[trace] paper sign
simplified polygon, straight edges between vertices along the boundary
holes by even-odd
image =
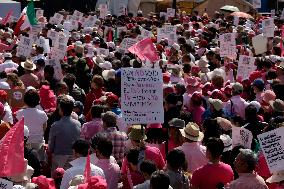
[[[246,148],[250,149],[251,147],[253,136],[251,132],[252,131],[247,130],[247,129],[239,127],[232,127],[232,145],[233,147],[241,145],[242,146]]]
[[[31,57],[30,56],[32,45],[32,39],[28,37],[23,36],[22,35],[18,44],[16,56],[18,57],[23,56],[29,58],[27,57]]]
[[[108,56],[109,54],[109,49],[99,48],[96,49],[97,55],[101,55]]]
[[[237,55],[236,52],[236,46],[235,33],[226,33],[222,35],[221,35],[219,39],[220,41],[220,56],[223,57],[227,56],[228,57],[235,59]]]
[[[128,38],[124,38],[122,42],[121,43],[119,48],[123,50],[127,50],[132,46],[137,43],[137,40],[136,39]]]
[[[82,12],[75,10],[72,16],[73,19],[78,21],[82,18],[84,14]]]
[[[261,8],[261,0],[253,0],[253,7],[256,8]]]
[[[8,103],[11,107],[16,108],[23,108],[21,107],[25,106],[24,99],[25,89],[6,89],[5,91],[6,91],[8,96],[7,100],[8,98]]]
[[[255,52],[256,55],[262,54],[267,52],[267,45],[268,41],[267,37],[262,35],[261,33],[260,35],[258,35],[252,38],[252,42]]]
[[[167,8],[167,19],[170,18],[175,17],[175,9],[169,8]]]
[[[99,5],[100,13],[100,18],[104,19],[106,17],[108,13],[108,8],[107,4],[101,4]]]
[[[162,87],[163,89],[162,71],[159,69],[137,68],[126,68],[122,70],[121,93],[121,103],[122,115],[126,123],[131,124],[140,124],[159,123],[163,123],[164,119],[163,96]]]
[[[239,17],[238,16],[234,16],[234,25],[237,26],[239,25]]]
[[[42,17],[44,13],[44,10],[40,9],[39,8],[36,12],[36,18]]]
[[[264,155],[269,168],[270,172],[273,173],[284,170],[284,127],[280,127],[280,128],[261,134],[256,137],[258,137],[261,148]]]
[[[177,40],[176,29],[177,29],[176,26],[167,25],[162,28],[157,28],[157,40],[159,43],[162,39],[166,39],[168,40],[168,44],[171,45],[178,41]]]
[[[40,36],[36,42],[36,45],[43,48],[44,49],[44,53],[50,53],[50,49],[49,40],[44,38],[44,37],[41,36],[41,38]]]
[[[49,65],[53,66],[54,70],[54,76],[57,80],[61,80],[63,77],[61,66],[60,61],[57,59],[48,59],[47,61],[46,59],[47,65]]]
[[[268,18],[270,19],[266,19],[262,21],[262,25],[263,35],[267,37],[274,37],[274,29],[275,31],[274,19],[272,18]]]
[[[139,29],[141,30],[141,35],[143,38],[143,39],[147,38],[151,38],[152,36],[152,32],[147,30],[143,28]]]
[[[58,32],[54,30],[48,30],[47,37],[51,39],[52,41],[53,47],[54,45],[54,44],[58,39],[59,35],[58,37]]]
[[[165,17],[166,19],[167,13],[165,12],[160,12],[160,18],[163,17]]]
[[[240,55],[239,59],[237,75],[237,78],[248,79],[250,74],[254,71],[256,70],[256,66],[254,65],[255,61],[255,57],[246,56],[242,55]]]
[[[126,5],[124,1],[119,1],[118,14],[118,16],[126,15],[127,13],[127,3]]]
[[[275,16],[275,9],[272,9],[271,12],[271,17],[274,18]]]
[[[12,189],[13,187],[13,182],[9,181],[5,179],[0,178],[0,189]]]

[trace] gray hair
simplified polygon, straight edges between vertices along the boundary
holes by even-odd
[[[252,171],[255,170],[256,166],[258,162],[258,160],[257,156],[252,150],[248,149],[240,149],[240,151],[239,155],[242,161],[243,160],[247,165],[247,167],[248,171]]]

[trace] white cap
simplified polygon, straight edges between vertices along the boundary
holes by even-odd
[[[179,51],[180,50],[180,46],[176,43],[175,42],[172,46],[175,50]]]
[[[4,53],[4,58],[12,58],[12,54],[10,53]]]
[[[99,67],[103,69],[108,70],[112,69],[112,64],[108,61],[106,61],[102,63],[99,63]]]
[[[253,105],[257,110],[258,112],[261,107],[261,104],[257,101],[252,101],[247,105]]]

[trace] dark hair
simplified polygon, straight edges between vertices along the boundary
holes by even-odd
[[[150,188],[153,189],[168,189],[170,185],[170,179],[168,175],[169,174],[167,174],[163,171],[161,170],[157,170],[159,171],[155,171],[152,175],[150,181]]]
[[[111,156],[113,148],[113,144],[112,143],[109,139],[105,138],[101,138],[98,143],[97,148],[98,151],[105,157],[109,158]]]
[[[133,164],[134,165],[138,165],[138,160],[140,151],[139,148],[133,148],[131,149],[127,152],[126,157],[128,162]]]
[[[219,138],[215,138],[211,137],[213,138],[209,138],[206,144],[207,149],[210,153],[213,159],[214,158],[219,158],[222,154],[224,149],[224,145],[223,141]]]
[[[203,124],[202,126],[204,130],[204,136],[203,143],[206,144],[209,139],[209,138],[214,137],[219,138],[222,133],[222,132],[221,128],[217,122],[217,119],[206,119]]]
[[[67,85],[70,91],[70,89],[73,89],[73,87],[76,81],[76,77],[72,74],[68,73],[63,79],[63,80]]]
[[[43,59],[39,59],[37,60],[36,61],[36,65],[41,67],[45,67],[45,60]]]
[[[50,65],[46,65],[44,69],[44,73],[47,73],[51,76],[53,76],[55,72],[53,67]]]
[[[156,164],[152,161],[150,160],[144,160],[140,165],[140,171],[148,174],[149,175],[150,175],[157,170]]]
[[[29,90],[25,93],[24,97],[24,101],[27,106],[32,107],[37,107],[35,106],[39,105],[40,99],[39,95],[37,91],[33,89],[30,90]]]
[[[84,140],[80,139],[76,141],[75,141],[73,145],[72,144],[72,149],[77,153],[85,157],[88,155],[89,150],[90,146],[88,142]]]
[[[245,110],[245,116],[247,121],[257,121],[257,110],[255,106],[254,105],[250,105],[246,107]]]
[[[101,115],[104,111],[104,107],[101,105],[94,105],[93,107],[92,105],[91,112],[92,118],[101,118]]]
[[[74,106],[74,102],[70,99],[67,97],[63,97],[63,98],[60,102],[59,106],[62,111],[64,116],[70,116],[72,112]]]
[[[167,163],[169,164],[170,168],[172,168],[174,170],[178,170],[184,167],[186,160],[185,155],[183,151],[178,149],[175,149],[171,150],[168,154],[166,160],[167,158]]]

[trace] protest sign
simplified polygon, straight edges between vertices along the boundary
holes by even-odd
[[[160,18],[165,17],[166,19],[167,13],[165,12],[160,12]]]
[[[72,17],[73,19],[78,21],[82,18],[84,14],[82,12],[75,10],[73,13]]]
[[[104,19],[107,15],[108,13],[108,5],[106,4],[100,4],[99,6],[100,14],[100,18]]]
[[[109,54],[109,49],[102,48],[98,48],[96,49],[97,55],[101,55],[108,56]]]
[[[221,35],[219,39],[220,41],[220,56],[223,57],[227,56],[228,57],[235,59],[237,55],[236,52],[236,46],[235,33],[226,33],[222,35]]]
[[[242,55],[240,55],[239,60],[237,74],[237,78],[248,79],[250,74],[251,73],[256,70],[256,66],[254,65],[255,61],[255,57],[246,56]]]
[[[157,40],[159,43],[162,39],[166,39],[168,40],[168,44],[171,45],[178,41],[177,40],[176,29],[177,29],[176,26],[167,25],[162,28],[157,28]]]
[[[255,54],[257,55],[262,54],[266,52],[267,52],[267,45],[268,41],[267,37],[262,35],[261,33],[260,35],[258,35],[252,38],[252,42],[254,50],[255,50]]]
[[[119,0],[118,5],[118,16],[126,15],[127,13],[127,3],[126,5],[124,1],[121,1]]]
[[[9,181],[5,179],[0,178],[0,189],[12,189],[13,187],[13,182]]]
[[[42,17],[44,14],[44,10],[40,9],[39,8],[36,12],[36,18]]]
[[[58,37],[58,32],[54,30],[48,30],[47,37],[51,39],[52,41],[52,45],[53,47],[55,42],[56,44],[56,40],[57,42],[59,35]]]
[[[253,0],[253,4],[252,2],[254,8],[261,8],[261,0]]]
[[[43,48],[44,49],[44,53],[50,53],[50,49],[49,40],[44,38],[44,37],[41,36],[37,39],[36,44],[36,45]]]
[[[239,127],[232,127],[232,145],[233,147],[241,145],[242,146],[246,148],[250,149],[251,147],[253,136],[251,132],[252,131],[247,130],[247,129]]]
[[[122,42],[121,43],[119,48],[122,50],[126,51],[127,50],[136,43],[137,43],[137,40],[136,39],[128,38],[124,38]]]
[[[63,79],[63,77],[60,61],[57,59],[48,59],[47,61],[46,59],[47,65],[51,65],[54,69],[54,75],[55,79],[59,80]]]
[[[267,37],[274,37],[274,29],[275,31],[274,19],[272,18],[268,18],[270,19],[266,19],[262,21],[262,25],[263,35]]]
[[[175,17],[175,9],[171,8],[167,8],[167,19]]]
[[[28,57],[26,58],[30,57],[31,50],[32,46],[32,39],[28,37],[23,36],[22,35],[18,44],[16,56],[20,57],[21,56]]]
[[[125,122],[129,124],[140,124],[159,123],[163,123],[164,119],[163,98],[162,85],[163,87],[162,72],[160,69],[136,68],[122,68],[121,93],[121,104],[122,114]]]
[[[257,136],[259,140],[260,146],[264,155],[270,171],[271,173],[275,173],[275,172],[284,170],[284,127],[280,127],[280,128],[264,133],[261,134]]]
[[[239,25],[239,17],[238,16],[234,16],[234,25],[237,26]]]
[[[141,30],[141,35],[143,38],[143,39],[147,38],[151,38],[152,36],[152,32],[147,30],[143,28],[139,29]]]
[[[8,104],[12,107],[15,108],[23,108],[21,107],[25,106],[24,99],[25,89],[5,89],[5,90],[7,93]]]

